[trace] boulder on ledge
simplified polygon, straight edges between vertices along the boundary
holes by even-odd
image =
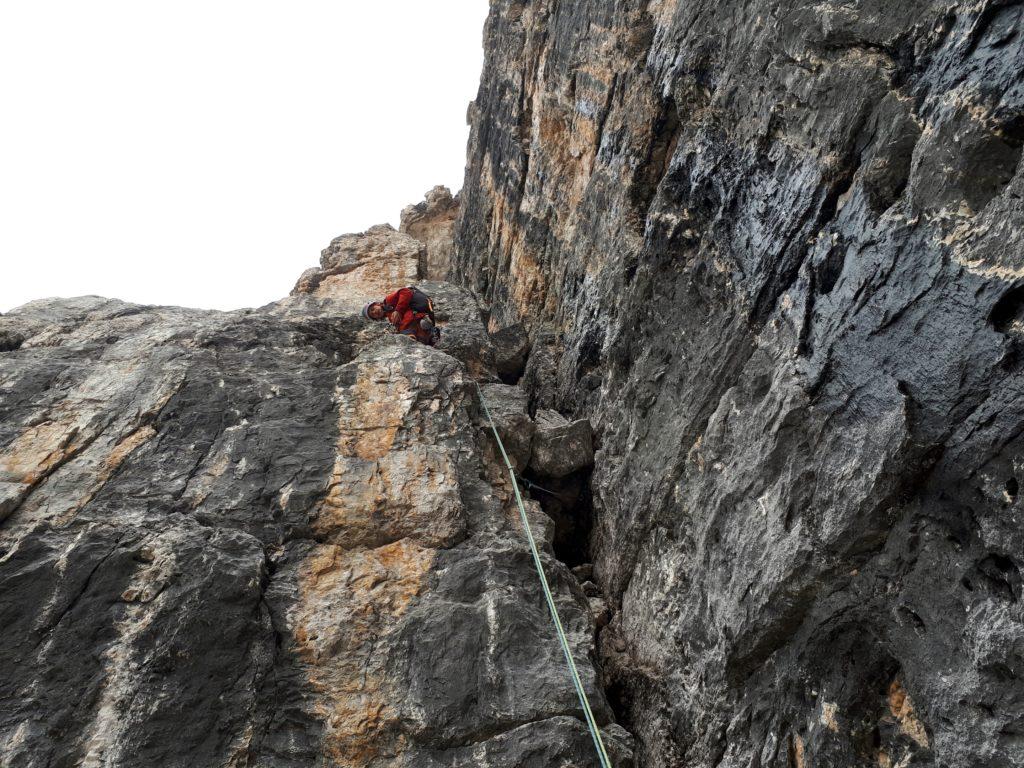
[[[555,411],[543,409],[538,411],[535,417],[535,429],[529,468],[538,474],[549,477],[564,477],[576,471],[592,466],[594,456],[591,424],[585,419],[570,421]]]
[[[515,383],[523,374],[530,351],[530,341],[528,333],[522,324],[516,323],[489,334],[495,350],[495,366],[500,377],[508,383]]]

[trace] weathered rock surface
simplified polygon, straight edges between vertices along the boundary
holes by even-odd
[[[1024,6],[1011,0],[809,3],[651,0],[492,0],[481,89],[473,107],[466,186],[457,199],[441,187],[403,213],[401,233],[386,225],[334,240],[286,299],[261,309],[226,313],[138,306],[92,297],[34,302],[0,319],[0,765],[22,766],[596,766],[546,613],[499,456],[481,420],[472,379],[484,380],[511,444],[518,425],[535,436],[512,450],[539,496],[526,502],[590,694],[617,766],[629,765],[632,730],[641,767],[810,768],[817,766],[1008,768],[1024,764],[1024,534],[1020,485],[1024,456]],[[445,335],[431,350],[354,317],[362,302],[416,281],[436,298]]]
[[[0,318],[0,339],[20,339],[0,353],[0,729],[0,765],[15,767],[113,766],[566,766],[597,765],[525,542],[508,481],[481,420],[470,370],[493,381],[479,309],[470,294],[449,284],[427,282],[447,331],[440,348],[427,348],[354,314],[364,300],[416,279],[421,243],[386,226],[334,240],[317,270],[305,274],[291,297],[261,309],[222,313],[136,305],[93,297],[35,302]],[[591,699],[619,765],[629,764],[629,737],[612,719],[592,664],[595,626],[576,579],[546,548],[545,563]],[[529,509],[541,542],[552,541],[553,523],[533,501]]]
[[[321,252],[320,268],[311,268],[302,273],[291,295],[309,294],[318,299],[330,301],[333,308],[357,309],[368,300],[378,300],[394,289],[415,282],[421,275],[420,265],[424,251],[423,243],[410,236],[397,233],[389,224],[373,226],[364,233],[343,235],[336,238]]]
[[[530,468],[541,476],[560,478],[582,469],[589,467],[593,464],[594,456],[592,441],[592,429],[588,420],[580,419],[571,422],[556,411],[541,409],[536,412],[530,461]]]
[[[424,277],[431,280],[446,280],[449,276],[453,246],[453,230],[459,207],[458,197],[453,197],[449,189],[443,186],[436,186],[426,194],[425,200],[415,205],[408,206],[401,212],[400,231],[411,236],[423,244],[425,252],[422,264]]]
[[[522,380],[532,405],[592,420],[598,444],[593,480],[595,576],[615,614],[601,636],[601,658],[625,725],[638,735],[641,766],[1015,766],[1024,764],[1024,617],[1020,572],[1024,558],[1020,478],[1024,462],[1024,6],[1013,2],[733,2],[494,0],[485,33],[486,67],[471,117],[470,156],[457,227],[453,274],[479,294],[495,330],[521,322],[532,330],[534,349]]]
[[[482,397],[514,467],[517,471],[525,469],[530,460],[535,429],[535,425],[528,413],[528,400],[526,394],[519,387],[496,383],[488,383],[481,386]]]

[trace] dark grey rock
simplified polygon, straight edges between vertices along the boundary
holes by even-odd
[[[0,334],[0,352],[10,352],[18,349],[25,340],[25,335],[15,330],[9,330]]]
[[[590,563],[585,563],[574,567],[573,566],[572,571],[574,575],[581,583],[592,579],[593,573],[593,565]]]
[[[534,332],[530,355],[519,384],[530,394],[531,414],[540,409],[555,409],[558,402],[557,384],[551,373],[557,371],[562,349],[558,335],[545,329]]]
[[[592,478],[594,574],[616,614],[601,634],[601,656],[625,724],[637,734],[641,766],[1014,766],[1024,764],[1023,616],[1019,588],[1024,555],[1020,484],[1024,438],[1024,163],[1024,7],[1003,2],[726,3],[497,1],[486,26],[484,75],[472,109],[468,168],[457,229],[453,274],[475,291],[496,325],[525,324],[535,343],[522,382],[534,407],[591,419],[599,445]]]
[[[480,748],[509,766],[598,765],[581,723],[579,705],[540,588],[507,477],[484,430],[472,378],[495,379],[479,308],[466,290],[442,283],[427,284],[450,336],[433,349],[366,323],[350,310],[386,274],[411,262],[405,236],[379,228],[336,242],[337,255],[359,263],[264,309],[222,313],[135,305],[93,297],[35,302],[0,318],[0,335],[13,327],[25,340],[0,358],[0,639],[0,764],[13,766],[104,765],[308,767],[314,765],[465,765]],[[530,500],[529,514],[585,686],[603,726],[614,720],[595,667],[594,619],[570,572],[550,554],[555,524]],[[506,416],[532,428],[523,394],[508,387],[500,394]],[[628,762],[630,737],[611,728],[609,741]]]
[[[530,351],[530,339],[526,328],[521,324],[517,323],[503,328],[490,334],[490,339],[495,351],[495,365],[498,375],[507,383],[516,383],[522,377]]]
[[[493,381],[495,362],[493,346],[482,323],[482,314],[475,297],[464,289],[449,283],[433,281],[420,281],[417,285],[430,295],[435,305],[437,322],[443,330],[439,348],[464,363],[470,375],[479,381]]]
[[[516,726],[507,731],[476,742],[456,747],[418,751],[406,756],[401,764],[410,768],[476,768],[483,765],[493,768],[517,768],[534,765],[549,768],[573,768],[593,763],[594,746],[589,732],[581,721],[567,716],[560,716]],[[633,768],[631,744],[632,740],[626,731],[616,724],[602,728],[602,738],[615,768]]]

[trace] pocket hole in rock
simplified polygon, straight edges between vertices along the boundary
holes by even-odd
[[[989,314],[988,320],[995,330],[1002,333],[1006,333],[1014,323],[1021,320],[1024,313],[1024,286],[1018,286],[1008,291],[996,302]]]

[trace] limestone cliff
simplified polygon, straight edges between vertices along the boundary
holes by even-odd
[[[152,766],[410,766],[579,766],[596,764],[495,448],[482,426],[473,378],[494,382],[493,355],[473,296],[445,283],[423,283],[436,299],[446,334],[441,348],[428,348],[357,318],[362,301],[420,278],[422,242],[384,226],[334,240],[288,298],[255,311],[221,312],[139,306],[93,297],[32,302],[0,319],[0,766]],[[611,717],[592,665],[596,621],[581,585],[545,544],[547,569],[599,720],[609,725]],[[611,724],[604,735],[619,764],[630,764],[628,734]],[[552,541],[553,525],[534,501],[529,510],[544,543]]]
[[[468,168],[456,230],[453,273],[482,299],[492,332],[525,326],[533,349],[522,383],[535,407],[591,419],[597,449],[587,513],[595,578],[614,614],[600,638],[600,658],[613,705],[637,737],[640,766],[984,766],[1002,768],[1024,764],[1024,616],[1021,599],[1024,541],[1020,480],[1024,459],[1024,5],[1003,1],[816,2],[625,0],[494,0],[485,33],[486,64],[472,108]]]
[[[502,465],[480,413],[483,398],[519,472],[560,610],[616,768],[978,767],[1024,766],[1024,535],[1020,486],[1024,454],[1024,5],[1012,0],[809,3],[756,0],[492,0],[463,191],[436,188],[402,213],[401,232],[384,225],[334,239],[286,298],[260,309],[223,312],[140,306],[94,297],[35,301],[0,318],[0,766],[160,767],[581,768],[597,765],[531,563]],[[357,317],[362,302],[414,281],[434,295],[444,335],[438,349],[422,346]]]

